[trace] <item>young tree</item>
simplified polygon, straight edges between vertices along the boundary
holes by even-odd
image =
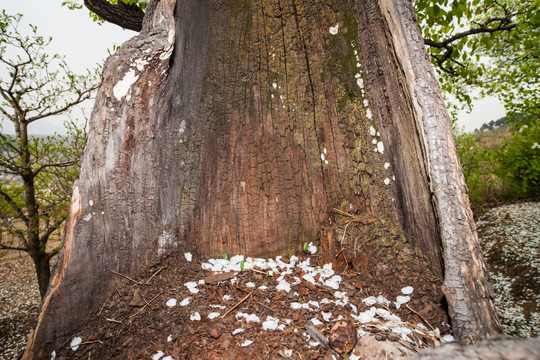
[[[15,136],[10,135],[2,131],[0,135],[0,172],[2,179],[0,186],[0,229],[5,235],[0,243],[0,249],[27,251],[34,263],[41,297],[44,298],[50,278],[50,260],[59,250],[47,251],[47,243],[53,233],[58,230],[68,215],[68,202],[74,180],[78,177],[78,162],[85,140],[85,129],[68,122],[67,136],[33,136],[28,133],[30,125],[40,120],[67,113],[75,106],[90,98],[97,85],[96,73],[89,73],[83,76],[72,73],[63,59],[57,55],[49,56],[44,51],[50,40],[38,35],[35,27],[31,26],[31,36],[21,35],[18,28],[22,15],[10,16],[3,10],[0,16],[0,62],[1,66],[0,87],[0,118],[3,124],[12,123],[15,129]]]
[[[319,241],[328,262],[344,251],[351,265],[379,256],[392,268],[402,256],[422,256],[430,265],[432,275],[442,282],[456,336],[464,342],[475,342],[500,331],[462,173],[456,154],[451,125],[421,38],[411,3],[406,0],[326,1],[266,0],[257,1],[163,0],[149,2],[140,34],[124,44],[106,63],[81,166],[81,176],[74,191],[63,247],[36,329],[24,354],[27,359],[45,357],[114,291],[113,271],[132,276],[179,249],[195,250],[202,256],[220,256],[223,251],[251,256],[275,255],[295,247],[303,241]],[[354,238],[367,237],[372,247],[362,249]]]

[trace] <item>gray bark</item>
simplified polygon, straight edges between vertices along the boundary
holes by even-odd
[[[465,181],[455,148],[450,119],[439,91],[439,85],[429,64],[420,33],[417,27],[413,26],[414,12],[409,2],[382,0],[380,3],[387,20],[394,42],[395,49],[406,78],[416,117],[425,148],[425,160],[428,164],[434,204],[437,212],[444,255],[444,281],[443,290],[447,299],[454,332],[458,339],[465,342],[476,342],[501,332],[500,323],[493,302],[493,294],[489,280],[489,274],[481,250],[470,205]]]

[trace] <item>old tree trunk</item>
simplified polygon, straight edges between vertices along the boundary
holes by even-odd
[[[497,333],[499,328],[462,176],[454,148],[450,124],[418,30],[411,4],[407,0],[332,1],[266,0],[253,1],[163,0],[150,3],[141,34],[126,43],[105,65],[102,84],[92,116],[90,133],[73,199],[64,245],[36,328],[27,347],[26,358],[46,356],[72,333],[115,288],[111,270],[133,276],[176,250],[194,249],[200,256],[215,256],[224,252],[266,257],[295,250],[305,241],[318,241],[329,260],[340,251],[351,264],[362,264],[377,255],[392,264],[395,259],[419,254],[427,259],[434,277],[440,278],[456,336],[469,343]],[[372,246],[360,248],[354,239],[355,230],[370,240]],[[344,237],[343,217],[355,219]]]

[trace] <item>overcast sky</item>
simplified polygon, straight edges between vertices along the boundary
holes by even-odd
[[[105,23],[101,26],[91,20],[86,9],[73,11],[61,6],[61,0],[0,0],[1,8],[5,9],[8,14],[23,13],[23,25],[20,30],[28,29],[27,23],[38,26],[38,33],[44,37],[52,36],[53,40],[49,49],[52,54],[57,53],[65,56],[67,62],[73,71],[81,73],[101,62],[108,56],[107,49],[111,49],[115,45],[119,45],[136,34],[131,31],[125,30],[115,25]],[[459,124],[467,130],[473,130],[480,127],[483,123],[503,117],[505,113],[503,105],[494,98],[488,98],[476,102],[472,113],[461,112],[459,116]],[[62,132],[62,119],[43,120],[32,124],[31,132],[35,134],[49,134],[55,131]],[[3,131],[12,132],[9,127],[4,124]],[[90,103],[86,107],[91,108]]]

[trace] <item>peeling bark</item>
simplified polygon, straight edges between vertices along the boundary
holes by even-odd
[[[429,64],[422,39],[417,26],[410,26],[416,21],[414,12],[410,3],[403,1],[396,2],[387,0],[380,0],[381,8],[386,17],[394,42],[394,46],[406,78],[421,136],[422,136],[429,168],[429,176],[433,194],[434,206],[437,212],[444,255],[445,272],[443,290],[447,299],[454,332],[459,340],[468,343],[474,343],[501,332],[501,327],[493,302],[493,293],[489,280],[489,274],[482,254],[470,205],[466,185],[455,147],[450,120],[440,93],[438,83]]]
[[[355,266],[366,266],[375,254],[389,263],[415,256],[424,257],[431,266],[431,277],[442,280],[443,266],[439,225],[443,224],[446,257],[449,243],[446,224],[460,220],[470,226],[463,242],[472,239],[468,206],[461,193],[458,212],[448,212],[432,191],[443,191],[430,181],[435,176],[429,134],[425,132],[422,94],[411,84],[423,78],[406,68],[420,60],[422,70],[430,67],[423,48],[419,49],[399,38],[405,36],[387,11],[396,11],[392,5],[377,1],[327,1],[265,0],[255,1],[163,0],[150,2],[141,34],[123,45],[106,63],[102,84],[96,102],[64,244],[39,322],[25,353],[25,359],[44,357],[65,340],[89,314],[99,308],[118,280],[111,271],[133,276],[177,250],[191,250],[203,256],[240,253],[248,256],[287,255],[302,247],[303,242],[320,241],[326,259],[334,261],[337,252]],[[450,142],[438,151],[452,159],[449,170],[456,171]],[[418,29],[410,12],[402,20],[404,29]],[[442,115],[436,121],[448,121],[439,98],[431,106]],[[456,271],[444,261],[447,280]],[[450,186],[464,183],[457,176],[450,179]],[[428,90],[437,91],[436,85],[428,81]],[[484,268],[475,269],[480,280]]]

